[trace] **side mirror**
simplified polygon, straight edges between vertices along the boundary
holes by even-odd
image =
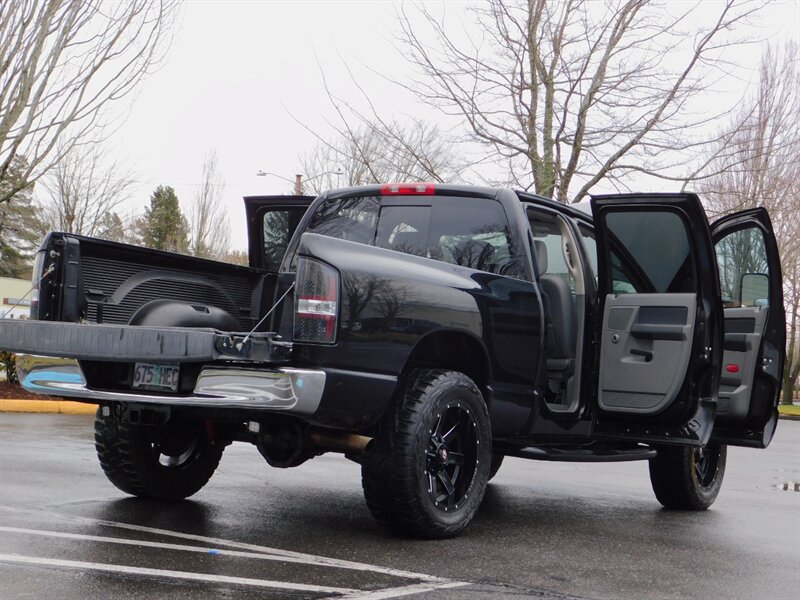
[[[741,278],[741,306],[769,306],[769,276],[758,273],[744,273]]]

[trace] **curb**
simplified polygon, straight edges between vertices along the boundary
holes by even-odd
[[[6,412],[27,413],[83,414],[88,415],[95,415],[97,408],[97,404],[60,400],[34,400],[12,399],[0,399],[0,413]],[[800,415],[791,415],[779,414],[779,419],[796,421],[800,421]]]
[[[97,404],[92,404],[79,402],[60,400],[34,400],[12,399],[0,399],[0,412],[35,413],[79,414],[94,415],[97,409]]]

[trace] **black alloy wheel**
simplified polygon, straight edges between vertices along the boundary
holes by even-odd
[[[108,478],[117,488],[134,496],[167,500],[179,500],[193,495],[207,483],[219,464],[224,448],[224,443],[210,438],[205,422],[173,420],[162,426],[148,426],[124,422],[111,415],[102,415],[102,406],[97,412],[95,423],[95,445],[101,467]]]
[[[428,494],[436,507],[446,512],[456,509],[466,500],[478,463],[479,441],[476,430],[477,426],[474,417],[466,406],[462,406],[460,402],[453,402],[445,406],[443,412],[438,415],[435,428],[430,432],[430,439],[426,453],[426,475],[428,479]]]
[[[698,485],[706,488],[712,484],[716,475],[719,462],[719,453],[713,448],[694,448],[691,454],[691,461],[693,469],[693,475]]]
[[[167,469],[179,469],[195,460],[199,450],[199,433],[188,431],[185,427],[174,431],[160,431],[155,435],[155,439],[150,442],[150,446],[154,461]]]
[[[727,453],[727,446],[718,444],[710,444],[705,447],[659,447],[657,456],[649,461],[649,468],[652,487],[658,500],[665,508],[685,510],[704,510],[712,505],[720,491],[726,467]]]
[[[362,464],[362,484],[367,505],[376,520],[400,535],[430,539],[456,536],[467,526],[475,515],[485,492],[491,461],[491,428],[487,408],[481,391],[469,377],[460,372],[418,368],[404,376],[395,408],[389,411],[379,426],[373,446],[364,457]]]

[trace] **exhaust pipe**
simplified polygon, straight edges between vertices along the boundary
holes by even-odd
[[[326,452],[337,452],[349,455],[359,455],[365,452],[374,439],[372,438],[342,431],[324,429],[315,427],[307,427],[296,421],[284,421],[282,425],[263,428],[258,422],[250,422],[247,429],[256,434],[255,443],[260,452],[271,466],[281,468],[298,466],[316,455]]]
[[[309,438],[316,447],[323,450],[343,453],[348,454],[360,454],[365,452],[373,441],[373,438],[356,434],[316,428],[309,429]]]

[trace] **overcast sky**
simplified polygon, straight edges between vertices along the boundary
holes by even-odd
[[[435,117],[430,109],[415,105],[413,99],[370,71],[377,71],[401,79],[412,77],[408,65],[392,43],[399,26],[395,15],[396,5],[389,2],[244,2],[187,0],[165,64],[141,84],[125,122],[113,137],[109,153],[133,167],[139,183],[125,212],[142,212],[155,186],[173,185],[186,211],[199,183],[203,158],[211,150],[218,152],[220,173],[225,181],[224,200],[231,218],[233,247],[240,249],[247,247],[242,195],[266,193],[290,193],[291,183],[274,176],[256,177],[259,170],[272,172],[291,180],[300,171],[298,156],[313,147],[315,139],[297,120],[325,135],[329,131],[325,123],[332,111],[323,89],[321,71],[338,94],[346,98],[359,96],[345,68],[345,63],[384,111]],[[762,16],[762,35],[773,39],[789,37],[800,40],[800,0],[773,0]],[[754,67],[761,53],[750,47],[738,60]],[[464,12],[466,3],[447,2],[447,12]]]

